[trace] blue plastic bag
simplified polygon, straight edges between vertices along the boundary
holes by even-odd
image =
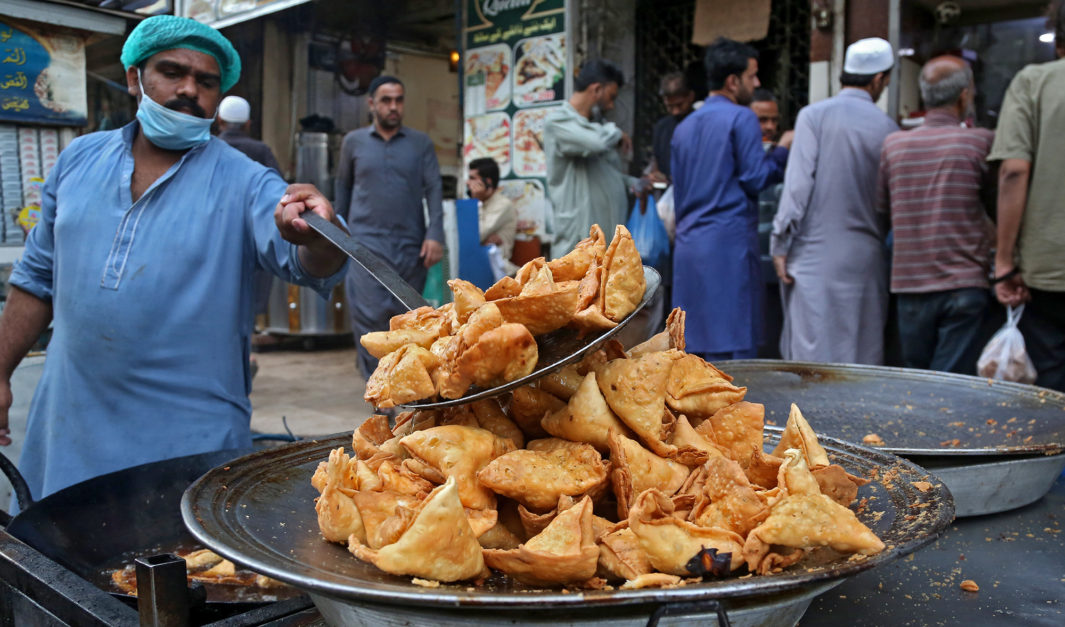
[[[667,232],[654,206],[649,206],[648,210],[641,212],[638,198],[626,226],[632,235],[644,265],[650,266],[661,271],[670,264],[670,240]]]

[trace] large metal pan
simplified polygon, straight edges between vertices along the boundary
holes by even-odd
[[[172,459],[130,468],[94,478],[62,490],[36,502],[30,501],[24,480],[8,463],[4,469],[20,497],[22,510],[7,525],[7,532],[82,578],[131,603],[136,603],[134,598],[116,591],[111,582],[111,571],[141,557],[197,546],[196,540],[188,531],[180,518],[180,500],[185,489],[196,479],[209,469],[250,451],[244,449],[214,452]],[[210,596],[198,616],[204,619],[225,615],[296,595],[292,589],[287,588],[276,595],[231,597]]]
[[[430,400],[407,403],[406,407],[426,409],[449,407],[499,395],[529,383],[582,358],[619,333],[653,299],[661,284],[661,275],[651,267],[643,266],[646,288],[643,297],[635,309],[615,327],[599,334],[585,334],[566,327],[537,337],[538,360],[533,372],[525,377],[486,390],[473,385],[463,398]],[[301,215],[309,226],[349,256],[387,289],[408,310],[428,305],[427,301],[396,272],[390,265],[358,243],[338,227],[310,211]]]
[[[958,517],[1004,511],[1036,501],[1044,495],[1065,466],[1065,394],[1033,386],[941,372],[873,366],[763,360],[735,360],[716,364],[735,378],[735,384],[749,387],[747,400],[766,404],[766,420],[783,424],[794,401],[817,431],[856,443],[875,433],[884,443],[876,448],[906,457],[935,473],[952,491]]]
[[[908,554],[936,538],[954,517],[950,490],[922,469],[897,457],[828,438],[822,440],[832,459],[855,474],[878,477],[860,490],[859,497],[869,500],[858,516],[882,538],[889,548],[874,557],[857,560],[838,558],[823,564],[813,559],[775,575],[724,579],[673,589],[569,591],[530,589],[500,579],[484,589],[451,584],[428,590],[412,584],[409,578],[392,576],[352,557],[342,546],[322,540],[312,502],[317,495],[310,483],[311,474],[332,449],[350,443],[349,434],[318,441],[302,442],[244,457],[207,473],[188,489],[182,501],[182,515],[192,534],[210,548],[240,564],[307,590],[327,617],[342,608],[349,619],[363,607],[386,614],[398,606],[421,617],[413,622],[439,622],[441,610],[456,610],[513,622],[535,623],[556,619],[562,610],[571,622],[599,621],[621,606],[637,611],[665,603],[678,603],[718,599],[736,607],[778,603],[776,595],[790,595],[791,602],[809,603],[800,592],[833,584],[842,578]],[[929,480],[933,487],[922,493],[912,483]],[[779,440],[779,430],[768,429],[767,442]]]

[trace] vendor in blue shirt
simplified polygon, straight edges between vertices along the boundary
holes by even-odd
[[[706,48],[705,61],[710,96],[702,107],[679,124],[673,135],[671,156],[676,225],[673,271],[673,305],[687,311],[687,350],[710,361],[755,357],[763,331],[762,283],[757,228],[758,223],[757,198],[760,190],[782,180],[792,133],[786,133],[775,149],[765,152],[757,116],[748,108],[755,89],[759,87],[757,50],[745,44],[721,38]]]
[[[253,274],[262,267],[291,282],[312,287],[324,296],[342,279],[346,265],[343,254],[311,230],[298,216],[308,209],[340,225],[329,202],[312,185],[287,185],[274,170],[263,167],[208,133],[222,94],[237,82],[241,64],[233,45],[214,29],[190,19],[162,15],[142,21],[126,40],[121,56],[131,94],[139,100],[137,120],[121,129],[80,136],[64,150],[44,186],[40,222],[29,234],[23,256],[10,277],[11,287],[0,327],[0,444],[10,444],[7,416],[12,400],[9,376],[51,320],[54,327],[42,376],[33,398],[19,466],[36,499],[97,475],[166,458],[250,445],[249,361]]]

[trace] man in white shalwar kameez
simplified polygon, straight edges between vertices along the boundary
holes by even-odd
[[[772,227],[771,252],[781,284],[784,313],[781,348],[784,359],[823,362],[878,364],[883,362],[883,338],[888,306],[888,265],[883,246],[888,224],[876,210],[876,188],[879,159],[884,138],[899,127],[874,104],[887,84],[894,57],[889,43],[874,37],[856,42],[847,48],[841,82],[845,88],[833,98],[805,107],[799,114],[786,171],[782,199]]]

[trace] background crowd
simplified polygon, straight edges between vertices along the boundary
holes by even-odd
[[[779,282],[782,327],[779,349],[784,359],[822,362],[884,364],[886,337],[897,337],[903,366],[974,374],[990,317],[999,305],[1025,306],[1020,325],[1041,385],[1065,391],[1065,229],[1065,203],[1053,188],[1065,162],[1056,134],[1065,129],[1065,8],[1052,11],[1058,61],[1025,67],[1010,83],[996,131],[973,127],[974,80],[967,61],[949,54],[933,58],[921,69],[920,89],[926,112],[921,126],[904,132],[876,104],[888,84],[896,53],[878,37],[853,42],[846,50],[839,94],[800,110],[793,130],[782,133],[773,94],[760,88],[756,50],[744,44],[720,38],[704,52],[708,94],[695,94],[680,72],[663,76],[660,95],[668,114],[654,126],[653,156],[640,179],[623,175],[616,163],[631,148],[627,137],[603,116],[610,111],[623,77],[611,63],[594,59],[581,68],[569,106],[549,117],[545,129],[549,196],[562,226],[552,251],[563,255],[593,222],[610,227],[625,220],[625,190],[643,200],[634,211],[646,211],[650,193],[658,197],[657,214],[673,237],[665,300],[688,311],[688,349],[712,360],[755,357],[765,342],[766,303],[761,258],[768,251]],[[759,234],[759,219],[772,215],[771,228]]]

